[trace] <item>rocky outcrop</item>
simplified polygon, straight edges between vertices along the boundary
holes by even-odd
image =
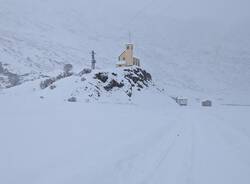
[[[117,98],[125,97],[125,99],[129,99],[138,92],[142,92],[142,90],[149,87],[153,85],[152,80],[151,74],[145,70],[139,67],[132,67],[130,68],[117,68],[111,71],[109,70],[93,70],[83,69],[80,73],[76,74],[70,73],[63,73],[55,77],[51,77],[45,80],[40,83],[40,88],[44,90],[46,89],[55,91],[56,94],[57,90],[62,90],[66,97],[66,101],[73,102],[83,99],[84,100],[98,100],[104,98],[111,98],[114,96]],[[57,83],[59,80],[69,80],[66,82]],[[62,93],[62,91],[58,91],[58,93]],[[45,92],[46,95],[50,93]],[[58,86],[62,84],[64,86]]]
[[[108,80],[108,73],[102,72],[97,73],[95,74],[94,79],[97,79],[104,83]]]
[[[8,88],[13,87],[17,85],[21,84],[21,82],[22,76],[11,72],[6,68],[4,66],[0,61],[0,88]]]
[[[88,85],[83,89],[87,92],[90,93],[88,97],[93,97],[97,99],[108,93],[110,94],[118,92],[125,93],[125,95],[129,97],[129,98],[133,96],[135,90],[136,91],[140,91],[145,88],[150,87],[148,86],[152,84],[152,77],[150,73],[143,69],[138,67],[134,67],[132,68],[128,68],[122,69],[117,71],[109,72],[104,71],[95,73],[93,75],[93,79],[95,80],[82,80]]]
[[[117,80],[112,79],[108,84],[109,85],[104,86],[104,88],[106,91],[110,91],[114,88],[120,88],[124,87],[124,83],[120,82],[115,81]]]

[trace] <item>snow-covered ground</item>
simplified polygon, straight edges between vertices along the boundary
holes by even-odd
[[[124,104],[104,103],[69,103],[55,98],[50,100],[40,99],[33,93],[29,95],[13,95],[9,93],[0,95],[1,106],[0,137],[1,150],[0,155],[0,183],[17,184],[23,183],[28,184],[86,183],[93,184],[105,183],[109,184],[116,183],[150,183],[154,184],[171,183],[181,184],[186,183],[219,184],[223,183],[232,184],[240,183],[245,184],[250,183],[250,132],[249,117],[250,107],[239,107],[215,105],[211,108],[204,108],[198,106],[179,107],[168,98],[157,98],[145,101],[138,99],[137,103]]]
[[[183,1],[107,0],[103,1],[97,0],[0,0],[0,175],[0,184],[101,184],[185,184],[250,184],[250,178],[250,52],[250,16],[240,17],[236,14],[248,15],[249,3],[244,0],[237,2],[220,0],[200,1],[195,0]],[[93,100],[89,99],[89,93],[83,90],[87,86],[91,93],[98,86],[102,91],[105,84],[93,79],[94,73],[82,77],[78,75],[81,70],[90,66],[90,51],[95,49],[97,62],[97,72],[107,72],[118,81],[122,81],[123,72],[115,67],[118,58],[129,38],[129,30],[132,34],[132,41],[135,45],[135,53],[141,60],[142,67],[152,75],[152,83],[141,91],[136,91],[130,99],[123,89],[116,88],[112,91],[103,93],[104,98]],[[61,73],[64,65],[69,63],[73,65],[73,75],[55,82],[53,88],[40,89],[40,82],[48,77],[54,77]],[[188,107],[179,107],[171,97],[183,96],[188,98]],[[214,106],[207,108],[201,106],[201,100],[212,100]],[[70,96],[77,96],[77,102],[73,103],[67,102]],[[24,84],[8,89],[2,89],[17,83]],[[205,14],[212,14],[213,20],[205,18]]]
[[[96,0],[75,0],[71,1],[65,0],[42,1],[38,0],[1,0],[0,13],[0,62],[9,64],[9,70],[19,74],[25,74],[30,72],[47,74],[52,71],[61,69],[65,63],[71,63],[77,68],[83,68],[90,65],[90,52],[93,48],[97,54],[97,67],[101,69],[114,68],[118,57],[123,50],[125,45],[128,41],[128,32],[132,32],[132,40],[135,44],[135,53],[141,60],[142,65],[153,75],[154,79],[165,85],[169,92],[181,91],[176,95],[188,95],[189,92],[197,92],[217,96],[222,93],[233,96],[242,91],[250,92],[250,88],[248,84],[250,76],[250,55],[249,51],[250,45],[250,28],[249,19],[226,23],[232,18],[222,22],[211,21],[206,19],[179,19],[172,16],[174,9],[176,14],[184,14],[186,18],[189,14],[181,13],[181,11],[186,2],[172,3],[160,1],[154,3],[143,11],[138,11],[148,3],[143,0],[128,0],[129,4],[122,1],[108,0],[104,2]],[[231,2],[222,8],[225,14]],[[187,94],[182,94],[186,89]],[[128,6],[131,2],[134,6]],[[232,17],[235,12],[231,11]],[[178,4],[180,9],[176,8]]]

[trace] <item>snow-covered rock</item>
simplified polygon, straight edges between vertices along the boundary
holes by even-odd
[[[23,78],[24,77],[17,74],[10,72],[0,61],[0,89],[3,88],[8,88],[21,84],[21,81]]]
[[[53,93],[62,93],[66,92],[65,95],[68,95],[68,99],[80,99],[91,99],[99,100],[101,98],[107,98],[116,96],[122,99],[124,98],[131,101],[131,97],[137,93],[144,90],[146,88],[154,87],[151,74],[145,70],[139,67],[132,67],[130,68],[119,68],[111,70],[93,70],[91,73],[87,72],[81,72],[78,74],[71,75],[61,74],[56,77],[49,78],[45,80],[41,81],[40,86],[43,91],[49,96]]]

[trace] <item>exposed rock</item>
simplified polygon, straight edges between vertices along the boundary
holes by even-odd
[[[5,69],[3,65],[0,61],[0,87],[2,86],[8,88],[14,87],[15,86],[21,84],[21,80],[22,76],[11,72],[6,68]]]
[[[122,90],[128,97],[132,97],[134,88],[135,88],[136,91],[141,91],[143,88],[148,87],[152,80],[151,74],[142,69],[142,68],[137,67],[135,68],[128,68],[124,69],[118,73],[114,72],[111,73],[107,72],[99,72],[95,74],[93,78],[97,80],[103,82],[101,83],[89,83],[94,87],[86,88],[85,89],[86,92],[88,90],[90,92],[89,97],[93,97],[97,98],[101,96],[104,92],[101,90],[103,89],[108,92],[109,92],[113,91],[116,87],[116,89],[120,89],[123,88],[123,90]]]
[[[56,86],[55,85],[51,85],[50,88],[52,90],[56,88]]]
[[[211,107],[212,105],[212,101],[210,100],[204,100],[206,101],[202,101],[201,105],[204,107]]]
[[[146,86],[148,86],[147,83],[148,82],[152,80],[151,74],[140,68],[134,68],[132,69],[127,69],[123,70],[128,72],[125,76],[125,78],[129,80],[131,82],[132,80],[134,84],[135,82],[135,84],[139,82],[139,81],[143,83]]]
[[[104,86],[104,89],[108,91],[109,91],[116,87],[121,88],[124,86],[124,83],[120,82],[115,81],[117,80],[112,79],[108,84],[109,85]]]
[[[68,99],[68,102],[77,102],[77,98],[76,97],[72,97]]]
[[[103,97],[112,97],[116,93],[127,96],[128,100],[135,94],[143,91],[143,89],[153,85],[152,81],[151,83],[152,78],[150,74],[144,70],[136,67],[137,68],[129,68],[121,69],[123,68],[116,69],[111,72],[107,71],[93,71],[87,74],[86,71],[82,71],[81,74],[74,76],[71,81],[74,85],[74,89],[70,89],[70,98],[66,101],[73,102],[77,101],[79,97],[80,98],[98,100]],[[54,89],[57,85],[56,82],[61,79],[69,76],[64,73],[53,78],[49,78],[41,82],[40,86],[43,89],[50,87],[50,89]]]
[[[103,83],[107,83],[106,82],[108,79],[108,73],[101,72],[96,74],[95,75],[94,79],[97,79],[103,82]]]
[[[93,71],[91,69],[87,68],[83,69],[79,74],[80,76],[91,73]]]
[[[131,91],[129,92],[128,90],[127,95],[130,97],[132,97],[132,92]]]

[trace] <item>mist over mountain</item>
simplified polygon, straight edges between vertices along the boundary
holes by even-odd
[[[223,184],[250,184],[250,179],[250,108],[250,0],[75,0],[0,0],[0,184]]]
[[[231,91],[236,89],[249,90],[248,85],[242,85],[249,76],[250,44],[250,37],[249,14],[246,7],[249,5],[248,1],[226,1],[222,0],[218,1],[201,1],[193,0],[188,2],[179,0],[173,1],[147,1],[137,0],[119,1],[109,0],[105,1],[91,0],[79,1],[55,0],[51,1],[29,0],[20,1],[16,0],[1,0],[0,17],[0,46],[1,62],[9,64],[8,68],[12,71],[22,74],[31,72],[36,73],[47,73],[61,68],[66,63],[71,63],[80,68],[89,65],[90,56],[89,52],[93,49],[97,52],[98,68],[109,68],[114,66],[121,51],[129,40],[128,32],[132,32],[132,40],[135,44],[137,56],[141,58],[144,67],[152,72],[155,78],[166,84],[180,88],[189,88],[193,90],[215,92],[223,90]]]

